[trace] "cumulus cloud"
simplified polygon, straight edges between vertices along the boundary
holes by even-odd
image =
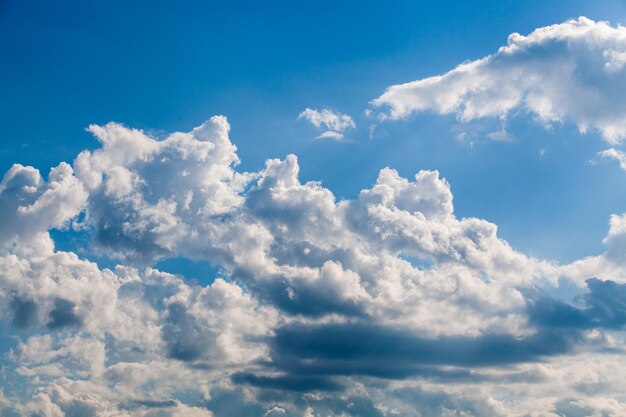
[[[53,244],[48,235],[48,230],[52,228],[62,228],[79,213],[86,201],[88,195],[73,173],[71,166],[66,163],[62,163],[50,170],[48,181],[44,181],[37,169],[16,164],[5,174],[0,184],[0,243],[2,251],[23,250],[33,249],[37,252],[42,251],[50,252],[53,248]]]
[[[626,135],[626,102],[621,92],[625,87],[626,28],[582,18],[538,29],[526,36],[514,33],[509,36],[508,43],[493,54],[481,59],[464,63],[443,74],[389,87],[382,95],[372,101],[372,105],[384,109],[379,115],[382,119],[402,119],[419,112],[433,112],[437,114],[455,113],[463,122],[488,117],[507,118],[521,112],[529,114],[542,124],[573,123],[581,132],[598,131],[608,143],[619,143]]]
[[[601,261],[580,260],[586,264],[561,266],[520,253],[498,236],[497,226],[482,219],[456,217],[450,185],[437,171],[421,170],[408,180],[389,167],[381,170],[375,183],[351,200],[339,200],[318,182],[301,182],[297,156],[268,160],[259,172],[239,172],[236,148],[230,141],[228,120],[217,115],[189,132],[176,132],[160,140],[117,123],[89,127],[102,146],[79,154],[72,165],[61,164],[44,180],[35,168],[14,166],[5,176],[0,187],[0,210],[4,213],[0,257],[0,308],[5,325],[16,338],[5,375],[30,387],[28,391],[10,393],[14,411],[23,415],[217,416],[226,415],[417,415],[440,415],[457,409],[469,415],[520,415],[547,410],[624,410],[615,389],[626,383],[626,364],[618,351],[626,319],[620,275],[582,276]],[[221,270],[203,286],[153,268],[158,259],[180,258],[207,261]],[[605,242],[613,273],[623,267],[624,217],[615,215]],[[65,233],[81,232],[93,240],[80,254],[55,250],[48,229],[70,227]],[[572,304],[552,298],[540,288],[570,277],[586,294]],[[121,263],[113,269],[100,268],[84,256],[95,254]],[[607,377],[613,386],[600,384]]]
[[[344,133],[346,130],[357,128],[353,120],[349,115],[340,113],[329,109],[324,109],[320,110],[307,108],[299,114],[298,119],[304,119],[311,123],[315,127],[319,130],[325,130],[315,138],[320,139],[324,139],[341,140],[345,138]]]

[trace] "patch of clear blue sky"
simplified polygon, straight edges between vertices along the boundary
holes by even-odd
[[[482,136],[497,125],[491,122],[462,126],[453,117],[417,116],[408,121],[385,124],[371,140],[368,135],[369,120],[362,115],[370,100],[381,94],[387,86],[445,72],[465,60],[476,59],[496,51],[512,32],[529,33],[533,29],[583,15],[593,19],[626,23],[626,6],[620,1],[379,1],[169,2],[0,0],[0,170],[4,172],[15,162],[33,165],[45,172],[60,161],[71,161],[80,150],[98,146],[84,128],[91,123],[119,122],[158,133],[190,129],[214,114],[226,114],[232,126],[232,139],[238,147],[243,169],[258,170],[266,159],[294,153],[300,158],[302,180],[320,180],[341,198],[354,198],[360,189],[371,186],[379,169],[389,165],[409,177],[421,168],[438,169],[452,184],[457,215],[485,218],[498,224],[501,235],[517,248],[535,255],[566,261],[602,251],[601,240],[607,230],[609,214],[626,211],[626,176],[613,164],[590,165],[586,162],[606,146],[596,134],[581,136],[570,126],[555,126],[551,133],[525,119],[514,119],[509,128],[515,137],[514,143],[491,143]],[[296,115],[306,107],[329,107],[352,115],[360,128],[349,135],[353,143],[333,143],[311,140],[317,133]],[[473,147],[456,139],[459,128],[482,131]],[[185,271],[185,265],[173,263],[176,272]]]

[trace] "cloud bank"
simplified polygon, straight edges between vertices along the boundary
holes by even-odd
[[[226,118],[217,115],[189,132],[176,132],[161,140],[116,123],[89,127],[101,145],[53,168],[45,180],[35,168],[14,165],[0,183],[0,307],[5,328],[16,341],[5,356],[5,388],[0,400],[5,413],[47,416],[329,416],[550,415],[625,414],[626,401],[620,391],[626,382],[626,362],[621,348],[626,321],[624,257],[625,216],[613,216],[604,254],[563,266],[521,254],[498,236],[496,225],[480,219],[455,217],[451,187],[436,171],[420,171],[409,180],[388,167],[381,170],[375,184],[353,200],[340,200],[317,182],[301,183],[297,158],[270,159],[259,172],[241,172]],[[207,261],[221,270],[207,286],[153,268],[156,261],[173,258]],[[57,250],[49,230],[88,236],[90,244],[77,253]],[[556,299],[544,291],[561,279],[578,285],[581,295],[572,302]],[[102,268],[88,259],[93,255],[118,261],[114,269]]]

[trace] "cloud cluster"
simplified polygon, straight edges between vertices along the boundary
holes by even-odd
[[[9,364],[4,375],[14,381],[4,392],[0,405],[23,415],[64,416],[357,415],[361,416],[442,415],[455,411],[471,415],[554,415],[595,411],[618,416],[626,407],[615,390],[626,384],[626,366],[619,343],[626,320],[623,252],[626,220],[621,215],[612,218],[605,254],[564,267],[519,253],[497,235],[497,226],[482,219],[455,217],[450,186],[436,171],[420,171],[410,180],[390,168],[382,169],[375,184],[353,200],[337,200],[331,191],[314,182],[301,183],[297,158],[271,159],[256,173],[238,172],[236,149],[228,137],[229,123],[218,115],[188,133],[177,132],[159,141],[144,132],[113,123],[88,128],[99,140],[100,148],[79,154],[72,165],[61,163],[44,180],[37,169],[16,165],[7,172],[0,186],[0,306],[5,325],[18,340],[6,355]],[[152,268],[157,260],[178,257],[208,261],[222,272],[206,286]],[[49,229],[89,235],[92,243],[81,255],[55,250]],[[572,304],[549,296],[542,288],[559,283],[559,278],[576,282],[582,295]],[[84,254],[116,259],[121,264],[113,269],[100,268]]]
[[[608,143],[619,143],[626,135],[626,102],[622,93],[626,87],[626,28],[581,17],[567,22],[537,29],[526,37],[516,33],[509,36],[508,43],[493,54],[481,59],[464,63],[444,74],[390,87],[379,97],[372,101],[372,105],[385,109],[378,115],[383,119],[402,119],[419,112],[454,113],[464,122],[487,117],[507,118],[518,113],[527,113],[544,125],[565,122],[574,123],[581,132],[598,131]]]
[[[315,138],[318,139],[324,139],[341,140],[345,139],[344,134],[347,130],[357,128],[351,116],[328,109],[324,109],[320,110],[307,108],[299,114],[298,119],[304,119],[311,123],[316,129],[324,131]]]

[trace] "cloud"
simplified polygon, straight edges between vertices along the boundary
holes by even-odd
[[[308,121],[319,130],[326,130],[316,137],[316,139],[322,139],[343,140],[345,131],[356,128],[356,126],[352,118],[348,115],[336,112],[329,109],[324,109],[320,110],[307,108],[299,114],[298,119],[304,119]]]
[[[5,250],[15,245],[20,250],[31,251],[53,251],[53,244],[48,235],[48,230],[52,228],[62,228],[80,212],[88,196],[81,184],[75,177],[71,166],[66,163],[62,163],[50,170],[48,181],[44,181],[37,169],[16,164],[5,174],[0,184],[0,247]]]
[[[529,319],[540,326],[550,328],[620,328],[626,325],[626,304],[625,300],[626,292],[626,285],[617,283],[609,280],[605,281],[593,278],[585,281],[589,292],[578,297],[583,306],[582,308],[577,307],[541,294],[535,297],[531,295],[528,300]]]
[[[64,299],[58,298],[54,301],[54,306],[49,315],[49,322],[46,324],[49,329],[58,329],[70,326],[81,326],[81,318],[74,312],[75,306],[73,302]]]
[[[379,117],[392,120],[403,119],[420,112],[432,112],[438,114],[454,113],[464,122],[487,117],[507,118],[521,112],[531,114],[540,124],[573,123],[581,132],[598,131],[608,143],[619,143],[626,135],[626,102],[621,92],[625,87],[626,28],[581,17],[564,23],[540,28],[525,36],[515,33],[509,36],[508,43],[493,54],[481,59],[464,63],[443,74],[389,87],[382,95],[371,102],[374,107],[384,108]]]
[[[513,415],[574,406],[596,410],[620,409],[616,391],[626,383],[626,364],[617,352],[624,325],[623,282],[618,272],[623,269],[624,218],[614,215],[601,258],[563,266],[519,253],[498,235],[497,226],[479,218],[457,218],[450,185],[437,171],[421,170],[408,179],[389,167],[381,170],[374,184],[349,200],[340,200],[318,182],[301,182],[297,156],[269,160],[257,172],[241,172],[235,146],[230,141],[228,120],[217,115],[189,132],[175,132],[161,139],[117,123],[90,127],[101,147],[80,153],[72,165],[62,163],[44,180],[35,168],[14,165],[5,176],[0,189],[0,210],[4,213],[0,257],[0,312],[17,345],[7,354],[6,378],[33,388],[10,398],[18,414],[155,416],[262,415],[279,406],[284,416],[320,415],[408,415],[421,408],[434,415],[455,408],[482,415]],[[153,268],[156,262],[170,257],[206,261],[220,271],[203,286]],[[556,284],[560,278],[589,291],[575,304],[547,297],[541,287]],[[48,230],[55,228],[88,236],[79,254],[56,250]],[[120,265],[108,270],[88,260],[93,255]],[[586,392],[578,406],[563,401],[581,396]],[[586,275],[602,266],[601,275]],[[613,385],[598,387],[605,379]]]
[[[542,357],[567,353],[575,346],[579,337],[574,332],[541,331],[527,337],[519,338],[502,334],[487,334],[476,337],[458,336],[444,336],[436,338],[427,338],[413,332],[388,326],[383,327],[367,323],[351,324],[281,327],[276,333],[272,354],[273,364],[282,370],[298,375],[366,375],[385,378],[401,379],[413,376],[428,376],[438,379],[453,378],[462,380],[465,375],[462,371],[452,372],[448,375],[440,366],[480,367],[534,361]]]
[[[606,248],[605,252],[596,256],[589,256],[560,267],[561,273],[581,285],[590,277],[594,277],[606,280],[614,281],[621,284],[626,282],[626,213],[620,215],[616,214],[611,215],[609,223],[609,230],[602,242]]]
[[[494,141],[499,142],[510,142],[513,140],[513,136],[511,134],[504,130],[496,130],[498,131],[491,132],[486,135],[488,138]]]
[[[624,152],[611,148],[606,150],[598,152],[595,158],[609,159],[613,159],[618,161],[619,165],[622,170],[626,171],[626,155]]]
[[[341,385],[327,378],[315,376],[261,376],[245,373],[233,374],[233,382],[240,384],[247,384],[264,389],[287,391],[297,391],[301,392],[314,391],[337,391],[341,389]]]
[[[325,139],[338,140],[336,141],[342,140],[345,138],[343,133],[338,132],[334,131],[325,131],[316,137],[316,139]]]

